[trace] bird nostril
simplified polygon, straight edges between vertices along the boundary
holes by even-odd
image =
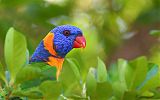
[[[76,36],[82,36],[82,33],[80,33]]]

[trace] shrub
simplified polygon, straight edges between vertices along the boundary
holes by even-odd
[[[62,72],[58,81],[55,79],[56,67],[52,67],[43,63],[38,63],[28,64],[29,57],[29,53],[28,53],[26,40],[24,36],[13,28],[10,28],[6,36],[5,47],[5,54],[6,68],[0,62],[0,99],[14,100],[21,99],[35,99],[56,100],[54,99],[62,100],[66,99],[95,100],[104,100],[108,99],[113,100],[125,100],[148,99],[155,99],[160,98],[159,91],[160,82],[159,69],[158,65],[151,63],[146,57],[142,56],[130,61],[123,59],[118,59],[118,61],[110,66],[107,71],[105,64],[99,57],[97,67],[90,67],[87,75],[83,79],[82,76],[81,67],[76,59],[66,58],[65,61]]]

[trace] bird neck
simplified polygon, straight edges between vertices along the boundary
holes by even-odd
[[[57,76],[56,74],[57,78],[57,80],[59,76],[62,69],[63,61],[64,63],[64,58],[59,56],[58,55],[55,50],[54,47],[53,41],[54,37],[54,34],[50,32],[51,33],[47,33],[49,34],[43,39],[44,48],[52,55],[48,57],[48,59],[47,63],[51,66],[55,66],[57,69],[57,74],[56,72]]]
[[[47,36],[43,39],[44,48],[47,50],[48,50],[48,52],[52,55],[56,57],[58,57],[58,56],[55,50],[54,49],[53,38],[54,40],[54,34],[53,33],[49,32]]]

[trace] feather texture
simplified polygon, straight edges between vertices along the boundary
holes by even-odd
[[[63,61],[64,63],[64,58],[68,52],[69,52],[75,47],[81,48],[81,46],[85,47],[85,41],[83,36],[82,35],[82,31],[78,28],[74,26],[68,25],[61,25],[63,26],[59,26],[50,31],[46,36],[40,43],[33,54],[30,60],[30,63],[35,62],[44,62],[52,66],[57,68],[57,71],[56,76],[58,80],[58,78],[62,69]],[[68,33],[68,35],[65,35],[64,32],[67,31]],[[74,45],[76,41],[77,46],[74,46]],[[79,43],[79,40],[83,40],[81,41]],[[84,43],[81,43],[82,42]]]

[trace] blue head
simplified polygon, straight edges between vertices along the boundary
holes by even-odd
[[[82,31],[78,28],[74,26],[68,25],[63,25],[61,26],[56,27],[52,30],[51,31],[53,34],[54,32],[54,40],[53,38],[54,48],[55,50],[58,55],[58,56],[63,57],[65,57],[66,54],[74,48],[79,48],[83,47],[83,49],[86,45],[86,42],[84,37],[83,36]]]

